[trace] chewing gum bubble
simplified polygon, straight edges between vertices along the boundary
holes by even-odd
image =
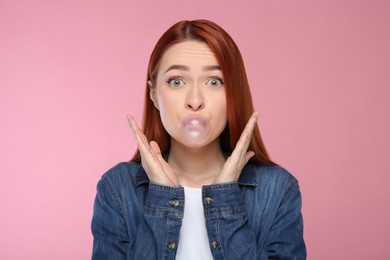
[[[210,125],[209,120],[201,116],[197,115],[192,115],[181,119],[179,127],[182,138],[187,142],[193,144],[198,144],[207,137],[210,131]]]

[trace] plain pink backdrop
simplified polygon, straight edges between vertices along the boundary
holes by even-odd
[[[96,184],[102,174],[116,163],[128,160],[136,147],[125,117],[128,112],[141,119],[147,61],[157,38],[173,23],[183,19],[205,18],[215,21],[228,31],[238,44],[243,54],[257,110],[261,113],[259,122],[264,139],[272,158],[290,171],[299,179],[303,196],[303,208],[308,259],[390,259],[390,206],[389,200],[390,110],[390,1],[369,0],[223,1],[166,1],[82,0],[76,1],[0,0],[0,206],[0,259],[90,259],[92,240],[90,225]]]

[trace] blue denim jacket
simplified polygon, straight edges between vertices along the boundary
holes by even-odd
[[[282,168],[275,166],[260,166],[248,163],[243,170],[238,182],[203,186],[202,193],[204,212],[210,247],[214,259],[238,259],[242,260],[265,259],[306,259],[306,251],[303,236],[303,222],[301,212],[301,196],[298,184],[295,178]],[[92,223],[92,231],[94,238],[92,259],[175,259],[185,204],[183,187],[170,187],[150,183],[144,170],[139,163],[120,163],[104,174],[98,184]]]

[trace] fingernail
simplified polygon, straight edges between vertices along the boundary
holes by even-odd
[[[132,126],[132,119],[130,115],[127,115],[127,119],[130,126]]]
[[[255,112],[255,116],[257,120],[260,114],[259,113],[259,112]]]

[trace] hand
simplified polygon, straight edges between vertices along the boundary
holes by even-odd
[[[139,151],[140,151],[142,165],[146,172],[150,181],[157,184],[169,186],[178,186],[179,184],[177,177],[168,163],[163,158],[158,144],[154,141],[148,142],[147,138],[139,127],[134,119],[129,115],[127,115],[128,121],[134,135],[137,141]]]
[[[221,172],[215,180],[215,183],[223,183],[234,182],[238,181],[240,175],[243,168],[247,163],[255,154],[253,151],[247,151],[250,143],[253,131],[256,125],[259,114],[258,112],[254,112],[245,127],[230,157],[228,157],[225,163]]]

